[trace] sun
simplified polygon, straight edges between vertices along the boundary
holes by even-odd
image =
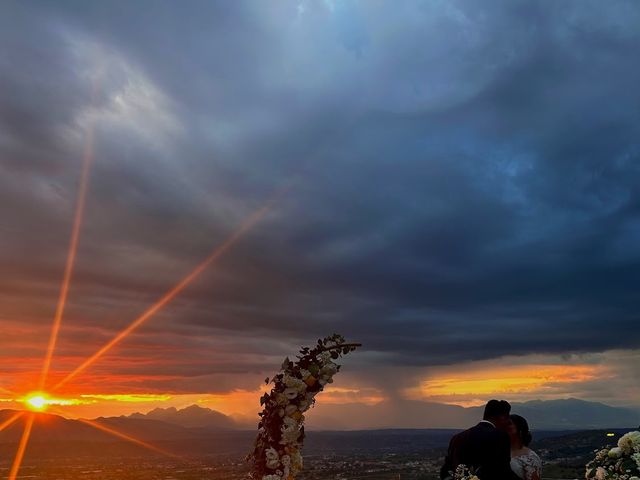
[[[28,395],[24,400],[24,404],[25,403],[29,409],[36,411],[42,411],[46,410],[47,406],[49,405],[49,401],[47,395],[41,392],[37,392]]]

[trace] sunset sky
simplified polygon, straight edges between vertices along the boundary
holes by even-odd
[[[22,408],[21,399],[38,386],[63,282],[85,167],[87,181],[75,260],[45,391],[49,391],[200,266],[183,290],[51,394],[64,415],[93,417],[199,404],[245,419],[255,415],[264,378],[278,369],[284,357],[334,331],[365,346],[346,360],[344,370],[318,403],[330,405],[411,399],[471,406],[496,396],[516,401],[575,397],[620,406],[640,408],[640,62],[640,6],[637,2],[492,0],[482,2],[432,1],[297,1],[79,2],[4,1],[0,12],[0,408]]]

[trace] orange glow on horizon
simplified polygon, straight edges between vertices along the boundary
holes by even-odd
[[[331,386],[324,389],[322,393],[322,404],[329,404],[338,405],[346,403],[360,403],[366,405],[374,405],[382,402],[386,400],[386,397],[381,392],[376,389],[367,389],[340,387]]]
[[[232,235],[219,246],[215,248],[211,254],[201,263],[197,266],[175,286],[129,325],[108,342],[79,366],[55,385],[52,390],[55,391],[70,381],[89,367],[125,338],[160,310],[174,298],[212,263],[225,253],[251,228],[271,209],[274,199],[248,217]]]
[[[62,398],[51,398],[46,392],[33,392],[18,401],[22,403],[29,409],[36,411],[45,411],[51,406],[65,406],[76,405],[84,403],[90,403],[90,402],[78,399]]]
[[[602,377],[604,370],[600,367],[589,365],[537,365],[516,365],[504,367],[495,366],[453,375],[448,373],[437,374],[425,381],[416,389],[411,392],[418,397],[445,401],[466,406],[476,405],[482,403],[486,397],[496,395],[513,395],[551,391],[553,387],[562,384],[580,383]]]
[[[83,394],[79,396],[88,401],[88,403],[100,400],[133,403],[139,403],[162,402],[169,400],[173,397],[167,394]]]

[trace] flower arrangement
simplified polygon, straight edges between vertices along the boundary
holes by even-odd
[[[605,480],[640,480],[640,431],[633,431],[624,435],[620,438],[616,447],[610,448],[605,448],[596,452],[595,459],[588,463],[585,476],[586,479]]]
[[[253,452],[247,458],[252,464],[249,478],[259,480],[294,480],[297,474],[302,470],[303,462],[301,454],[304,438],[304,413],[314,405],[316,395],[324,389],[325,385],[333,382],[333,377],[340,370],[340,366],[333,361],[355,350],[361,344],[347,343],[341,335],[334,334],[318,341],[314,348],[305,347],[301,349],[296,362],[286,358],[282,365],[282,371],[273,378],[264,380],[266,384],[273,383],[272,390],[261,397],[260,403],[264,408],[260,415],[261,419],[258,426],[258,432]]]
[[[475,475],[474,471],[465,465],[464,464],[460,464],[453,473],[453,480],[479,480],[479,477]]]

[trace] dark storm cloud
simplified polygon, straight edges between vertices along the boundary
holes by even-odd
[[[73,2],[55,6],[37,2],[5,3],[1,9],[0,192],[3,317],[50,321],[61,276],[87,124],[96,124],[95,163],[68,318],[69,324],[97,327],[104,336],[125,325],[225,238],[244,217],[283,188],[292,187],[260,225],[143,331],[165,343],[177,338],[187,349],[205,335],[235,339],[239,349],[258,349],[251,337],[264,340],[263,356],[288,352],[294,344],[337,330],[367,345],[361,368],[372,361],[401,365],[430,365],[534,352],[574,352],[637,347],[640,340],[637,311],[640,258],[640,119],[640,68],[638,61],[640,8],[634,2],[599,3],[485,2],[479,4],[424,2],[316,2],[91,3]],[[88,334],[72,329],[63,337],[73,346]]]

